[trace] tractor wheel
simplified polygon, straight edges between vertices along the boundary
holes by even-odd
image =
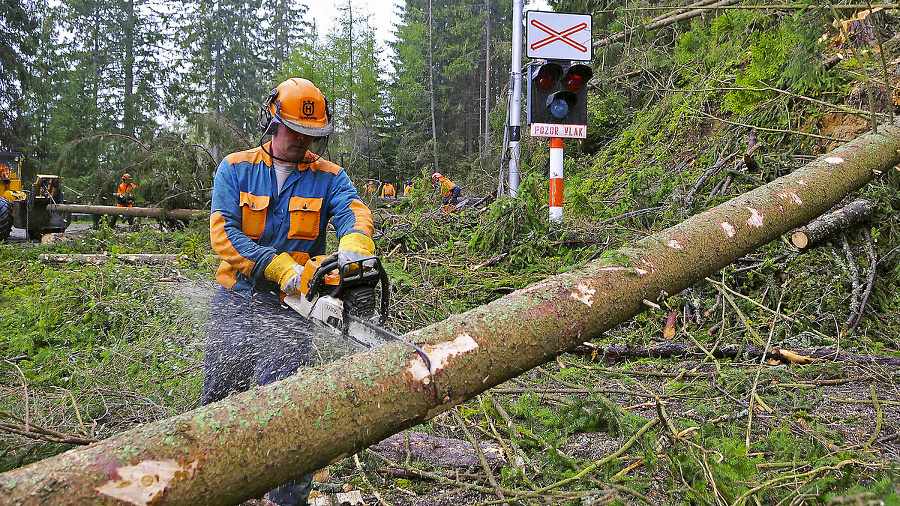
[[[10,203],[6,198],[0,197],[0,241],[4,241],[10,236],[12,225],[12,208]]]

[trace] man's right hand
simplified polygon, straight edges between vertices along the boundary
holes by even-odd
[[[299,265],[287,252],[276,255],[266,268],[264,272],[265,277],[269,280],[278,283],[282,292],[288,295],[299,294],[303,266]]]

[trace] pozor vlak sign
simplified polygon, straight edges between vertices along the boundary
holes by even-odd
[[[528,11],[526,17],[526,55],[531,58],[545,59],[544,63],[530,66],[528,78],[528,120],[531,136],[555,138],[585,138],[587,118],[587,84],[593,73],[591,68],[579,62],[591,60],[592,55],[591,32],[591,16],[586,14]]]

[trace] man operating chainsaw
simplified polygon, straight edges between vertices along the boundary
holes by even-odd
[[[211,245],[222,260],[215,277],[222,286],[214,296],[206,355],[202,405],[217,401],[234,392],[245,391],[258,384],[268,384],[291,375],[308,362],[312,323],[282,303],[284,296],[300,293],[302,268],[311,257],[326,253],[326,225],[331,218],[339,240],[337,260],[341,267],[374,255],[372,216],[343,169],[319,156],[333,130],[328,104],[320,90],[308,80],[291,77],[270,92],[263,105],[259,121],[264,133],[257,148],[230,154],[220,163],[215,177],[210,220]],[[311,475],[306,475],[267,493],[267,499],[280,505],[306,505],[311,486]],[[267,135],[273,136],[270,142],[262,143]]]

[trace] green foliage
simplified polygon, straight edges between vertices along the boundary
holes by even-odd
[[[106,252],[169,252],[198,247],[203,230],[161,234],[153,231],[112,236],[106,228],[78,240],[24,250],[21,244],[0,244],[0,317],[5,331],[0,332],[0,346],[7,361],[0,369],[0,382],[6,385],[27,384],[31,395],[36,395],[32,409],[46,410],[38,404],[63,392],[58,406],[50,410],[59,416],[80,417],[87,423],[100,420],[96,435],[102,438],[141,421],[151,421],[194,406],[199,395],[200,375],[180,375],[199,364],[205,332],[206,304],[211,288],[188,295],[174,292],[158,279],[173,276],[168,267],[146,267],[130,265],[114,260],[102,265],[50,264],[38,260],[39,253]],[[45,445],[37,448],[21,447],[0,454],[0,472],[67,450],[68,445]],[[188,275],[209,280],[214,266],[205,264],[198,270],[189,263],[178,265],[179,276]],[[11,395],[0,400],[0,412],[21,412],[21,396]],[[126,409],[109,410],[119,396],[131,396]],[[75,415],[73,402],[77,403],[80,413]],[[200,300],[192,297],[197,294],[205,294]],[[111,384],[117,387],[104,392]]]
[[[481,219],[480,226],[475,229],[468,243],[468,250],[473,251],[506,251],[525,245],[533,245],[536,239],[546,235],[549,223],[546,213],[542,211],[543,202],[541,195],[543,185],[536,174],[527,174],[522,181],[516,198],[501,197],[494,201]]]
[[[755,33],[751,39],[749,64],[735,77],[735,86],[741,88],[750,88],[750,90],[734,90],[727,93],[723,104],[726,109],[740,114],[749,112],[777,95],[774,91],[752,91],[756,89],[772,87],[788,90],[801,95],[815,97],[829,91],[833,91],[836,85],[836,80],[818,61],[822,49],[817,39],[821,31],[821,26],[812,22],[807,14],[800,13],[787,20],[771,33]]]

